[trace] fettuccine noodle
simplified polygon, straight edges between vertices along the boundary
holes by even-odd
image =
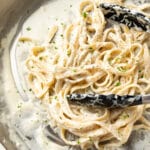
[[[84,93],[115,94],[124,95],[128,94],[132,95],[137,94],[148,94],[150,91],[150,65],[149,42],[150,34],[145,32],[139,31],[135,29],[130,29],[126,26],[121,24],[113,24],[107,27],[107,22],[101,9],[97,8],[98,4],[105,1],[85,0],[81,2],[79,10],[80,16],[77,22],[68,24],[64,27],[65,31],[61,35],[62,46],[57,46],[57,42],[55,43],[53,39],[60,27],[54,26],[50,32],[50,39],[46,41],[46,44],[34,46],[26,62],[26,65],[29,71],[29,85],[36,96],[44,102],[47,106],[50,118],[50,122],[59,129],[61,138],[69,145],[80,145],[82,149],[86,149],[92,145],[97,149],[113,147],[118,147],[127,142],[127,141],[133,130],[142,128],[146,129],[150,129],[150,123],[144,115],[150,107],[150,105],[143,105],[121,109],[93,108],[89,108],[85,106],[81,106],[70,104],[65,96],[72,93]],[[150,5],[146,4],[139,7],[133,6],[132,8],[143,11],[150,7]],[[111,2],[120,5],[124,5],[121,0],[111,0],[107,2]],[[68,138],[67,133],[73,134],[75,136],[72,140]],[[55,52],[51,52],[52,48]]]

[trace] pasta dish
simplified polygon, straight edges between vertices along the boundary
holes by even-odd
[[[146,32],[137,30],[134,28],[129,28],[125,25],[116,23],[109,22],[104,16],[102,9],[98,8],[99,4],[105,2],[102,0],[82,0],[79,7],[79,16],[75,22],[59,25],[61,26],[54,25],[50,30],[48,38],[44,43],[35,45],[30,51],[30,53],[26,61],[26,65],[28,70],[28,76],[29,86],[35,95],[46,107],[49,113],[49,120],[52,127],[58,129],[60,136],[66,144],[74,146],[79,145],[83,149],[87,149],[92,146],[99,149],[114,147],[118,147],[127,142],[133,130],[146,129],[150,129],[150,123],[146,116],[149,112],[150,105],[142,105],[120,109],[111,109],[74,105],[67,100],[66,95],[73,93],[86,93],[109,94],[115,94],[124,95],[128,94],[133,95],[139,94],[144,95],[150,93],[150,52],[149,54],[150,46],[150,34]],[[145,10],[150,9],[150,5],[148,4],[137,6],[124,4],[122,0],[109,0],[108,3],[119,4],[117,5],[125,6],[131,9],[135,9],[149,17],[150,16]],[[70,139],[68,135],[73,135]]]

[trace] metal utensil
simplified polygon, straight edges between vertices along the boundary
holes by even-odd
[[[74,104],[84,105],[91,106],[103,107],[110,108],[123,108],[131,106],[134,106],[142,104],[146,104],[150,103],[150,95],[144,95],[146,96],[138,95],[126,95],[122,96],[113,94],[108,95],[94,94],[78,94],[74,93],[74,94],[67,95],[67,99]]]
[[[107,19],[110,19],[119,23],[121,23],[127,25],[129,28],[134,27],[136,28],[150,33],[150,18],[147,17],[143,14],[135,10],[131,10],[125,7],[119,5],[106,3],[101,3],[99,6],[102,10],[104,14]]]
[[[44,127],[44,132],[48,139],[49,139],[57,144],[62,146],[66,146],[66,143],[56,134],[52,128],[48,125],[45,129]]]

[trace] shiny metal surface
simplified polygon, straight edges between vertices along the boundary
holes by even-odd
[[[143,104],[150,104],[150,95],[146,95],[142,97]]]
[[[5,94],[7,94],[3,86],[5,82],[3,78],[3,68],[5,67],[5,63],[3,59],[4,52],[9,50],[10,47],[14,37],[17,31],[15,30],[11,32],[11,36],[10,33],[10,32],[18,22],[20,22],[21,19],[25,19],[27,17],[43,3],[45,1],[37,0],[0,0],[0,66],[1,70],[0,77],[0,142],[6,149],[7,150],[17,150],[17,147],[15,143],[10,140],[10,134],[8,131],[8,127],[6,124],[2,123],[1,119],[3,115],[3,113],[7,113],[8,112],[5,101]],[[10,80],[10,84],[14,84],[12,81],[12,77]],[[8,35],[10,36],[9,40],[7,39]],[[8,72],[9,75],[12,72]],[[24,146],[24,147],[26,150],[26,146]],[[17,25],[18,27],[20,26],[18,25]],[[9,67],[11,66],[6,66]],[[20,139],[19,135],[18,136]],[[21,138],[21,140],[20,143],[22,140]]]

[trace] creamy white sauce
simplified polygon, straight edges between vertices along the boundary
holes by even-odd
[[[4,145],[0,144],[0,150],[7,150],[2,146]]]
[[[28,43],[22,44],[18,43],[18,37],[22,36],[31,38],[36,40],[42,43],[46,40],[49,32],[48,32],[52,25],[58,25],[60,26],[65,23],[73,20],[71,19],[76,17],[73,14],[77,11],[73,8],[78,8],[78,3],[74,0],[70,1],[70,0],[58,0],[54,1],[50,1],[41,7],[32,14],[24,23],[21,30],[18,34],[13,44],[11,51],[11,63],[9,57],[9,50],[5,51],[3,58],[3,62],[5,62],[5,66],[2,73],[3,79],[3,86],[5,95],[4,95],[6,103],[9,113],[1,115],[1,119],[5,123],[9,124],[11,128],[10,132],[11,134],[11,139],[16,142],[19,150],[26,149],[46,150],[53,149],[58,150],[56,149],[62,150],[67,148],[63,147],[57,145],[53,143],[47,138],[43,132],[45,126],[48,120],[47,113],[39,101],[35,100],[33,96],[26,85],[26,80],[24,77],[26,70],[24,61],[27,57],[29,51],[33,45]],[[10,44],[7,39],[12,39],[12,37],[17,28],[17,24],[5,39],[3,39],[2,44],[5,47]],[[17,71],[19,71],[19,80],[17,82],[19,89],[16,88],[10,66],[10,62],[13,69],[13,73],[17,75]],[[18,90],[26,90],[27,95],[27,99],[23,99],[19,94]],[[15,129],[25,144],[22,144],[22,142],[15,133],[14,129]],[[25,136],[31,137],[33,139],[31,140],[26,139]],[[17,70],[15,67],[15,63],[14,59],[16,59],[17,64]],[[19,87],[22,83],[23,88]],[[15,50],[16,52],[16,58],[15,57]]]

